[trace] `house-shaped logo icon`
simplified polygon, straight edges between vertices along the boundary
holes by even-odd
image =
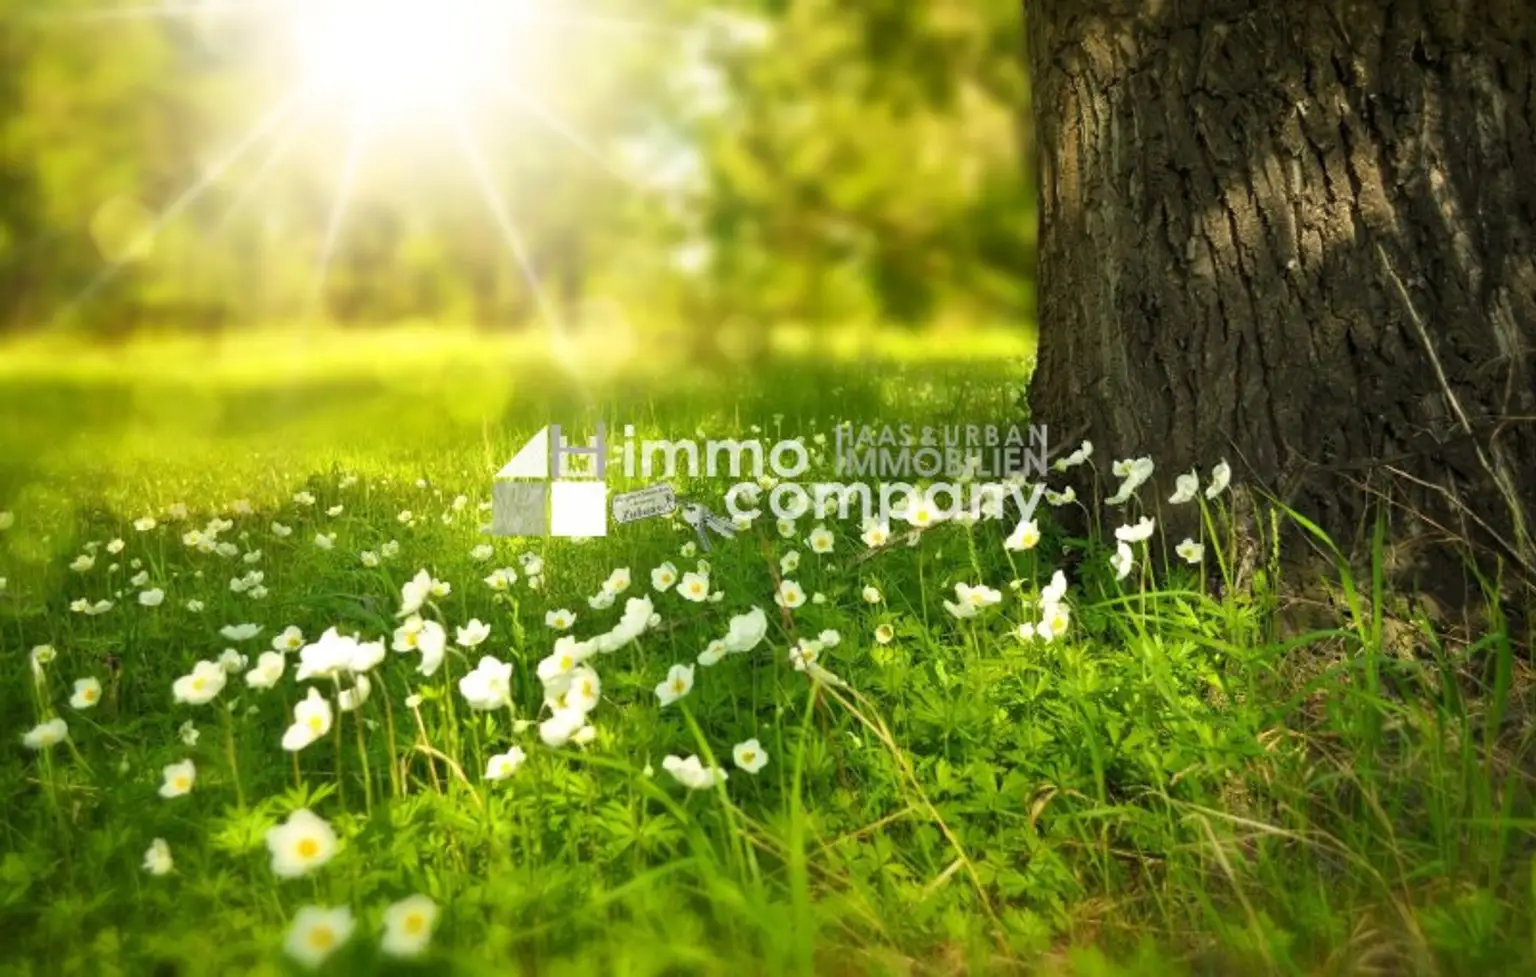
[[[606,476],[607,451],[604,424],[597,424],[595,441],[587,447],[572,446],[564,440],[560,424],[540,429],[495,476],[492,495],[493,517],[490,532],[496,536],[586,538],[607,536],[608,498]],[[579,457],[590,461],[579,474],[568,462]]]

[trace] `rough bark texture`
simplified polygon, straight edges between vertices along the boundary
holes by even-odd
[[[1228,458],[1235,474],[1290,501],[1349,543],[1369,484],[1451,532],[1475,537],[1506,559],[1536,566],[1531,540],[1536,496],[1536,399],[1532,386],[1536,329],[1536,4],[1529,0],[1031,0],[1026,4],[1041,177],[1040,353],[1032,404],[1035,420],[1058,434],[1086,427],[1102,458],[1152,454],[1165,498],[1174,473]]]

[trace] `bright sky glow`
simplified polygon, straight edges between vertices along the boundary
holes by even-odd
[[[539,31],[528,0],[313,0],[295,5],[291,17],[306,91],[318,99],[338,99],[344,106],[382,122],[402,115],[439,114],[446,104],[462,105],[480,95],[523,45],[537,43]]]

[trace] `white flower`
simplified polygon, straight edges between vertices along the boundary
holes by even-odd
[[[652,587],[659,592],[664,592],[668,590],[677,582],[678,574],[676,566],[669,561],[664,563],[651,571]]]
[[[1032,549],[1039,543],[1041,538],[1038,526],[1034,520],[1022,520],[1004,542],[1005,549],[1012,551],[1027,551]]]
[[[487,711],[504,707],[510,704],[512,664],[503,663],[490,655],[482,658],[475,669],[459,680],[460,692],[472,709]]]
[[[1205,494],[1207,499],[1214,499],[1224,491],[1230,483],[1231,471],[1227,462],[1223,460],[1213,468],[1211,484],[1207,487]]]
[[[765,637],[767,628],[767,619],[762,607],[753,607],[751,611],[731,618],[728,625],[728,632],[722,642],[724,649],[731,653],[746,653],[758,646]]]
[[[1092,456],[1093,448],[1091,441],[1084,440],[1077,450],[1056,462],[1054,468],[1058,471],[1064,471],[1084,463]]]
[[[291,536],[293,529],[290,527],[278,522],[272,522],[271,529],[274,535],[279,538],[285,538]]]
[[[253,623],[245,623],[237,625],[229,625],[221,628],[220,633],[226,640],[235,641],[244,641],[255,637],[263,630],[261,626]]]
[[[1036,633],[1042,639],[1048,642],[1054,638],[1059,637],[1065,634],[1070,624],[1070,610],[1067,605],[1059,603],[1048,603],[1042,609],[1042,618],[1036,626]]]
[[[874,637],[877,643],[884,645],[888,645],[894,638],[894,630],[892,626],[888,624],[882,624],[877,626],[874,632]]]
[[[818,525],[810,533],[806,541],[812,551],[818,554],[824,554],[833,552],[835,544],[834,534],[824,526]]]
[[[1150,517],[1144,517],[1134,525],[1125,525],[1118,527],[1115,531],[1116,540],[1126,543],[1134,543],[1143,542],[1150,538],[1155,529],[1155,520]]]
[[[245,674],[245,681],[249,687],[255,689],[271,689],[281,678],[285,668],[285,658],[280,652],[268,651],[259,655],[256,667]]]
[[[292,496],[292,501],[297,504],[303,506],[312,506],[316,503],[316,499],[314,495],[308,491],[301,491]]]
[[[424,569],[419,571],[413,578],[401,587],[401,605],[396,617],[408,617],[417,613],[431,594],[434,582],[430,573]]]
[[[195,665],[192,672],[175,680],[172,687],[173,695],[176,702],[197,705],[205,704],[213,699],[225,686],[227,679],[227,672],[218,662],[202,660]]]
[[[1116,554],[1110,558],[1111,566],[1115,572],[1117,581],[1124,580],[1130,573],[1134,565],[1134,557],[1129,545],[1121,541],[1117,546]]]
[[[168,506],[165,512],[166,517],[173,520],[185,520],[188,516],[188,507],[183,503],[178,502]]]
[[[232,648],[223,650],[218,660],[220,667],[227,673],[232,674],[243,670],[248,662],[247,657],[241,654],[236,650]]]
[[[94,707],[99,703],[102,689],[99,680],[93,677],[77,679],[74,684],[74,691],[68,703],[76,710],[82,710]]]
[[[476,562],[485,562],[490,560],[494,554],[494,548],[488,544],[480,544],[473,548],[470,553],[471,559]]]
[[[710,579],[707,574],[694,572],[684,573],[678,589],[679,595],[688,600],[696,603],[703,602],[710,597]]]
[[[737,744],[733,749],[733,758],[737,767],[749,773],[754,774],[761,770],[768,761],[768,757],[757,739],[753,738]]]
[[[861,537],[862,541],[870,548],[879,548],[889,542],[890,538],[889,525],[884,522],[872,522],[865,527]]]
[[[782,538],[789,539],[794,537],[797,531],[795,523],[792,519],[781,518],[776,521],[776,527],[779,534]]]
[[[1204,548],[1203,544],[1197,543],[1191,538],[1185,538],[1176,548],[1176,554],[1190,564],[1199,564],[1203,561]]]
[[[1199,488],[1198,474],[1192,471],[1176,477],[1176,491],[1168,500],[1170,504],[1184,504],[1193,500],[1197,495]]]
[[[630,569],[626,567],[614,569],[602,586],[603,592],[614,596],[621,595],[629,589],[632,583]]]
[[[125,546],[124,540],[117,538],[109,542],[106,547],[107,552],[113,555],[121,553]]]
[[[168,799],[187,795],[192,790],[196,777],[196,769],[192,760],[189,759],[163,767],[163,782],[159,790],[160,797]]]
[[[683,543],[679,550],[681,556],[685,558],[691,558],[697,553],[697,545],[694,541],[690,540]]]
[[[823,646],[819,641],[802,637],[789,651],[788,656],[791,663],[797,671],[803,671],[818,662]]]
[[[328,908],[306,906],[298,910],[285,938],[284,951],[301,965],[309,969],[316,969],[338,948],[349,939],[355,927],[355,922],[350,908],[343,906]]]
[[[595,610],[604,610],[612,606],[615,602],[616,598],[615,594],[603,588],[599,593],[588,598],[589,607]]]
[[[173,867],[173,861],[168,844],[164,839],[156,837],[145,853],[142,865],[144,870],[155,876],[163,876],[169,873]]]
[[[562,608],[547,612],[545,616],[545,624],[553,630],[562,631],[568,629],[573,625],[576,619],[575,613],[566,609]]]
[[[697,657],[696,661],[700,666],[710,667],[722,660],[727,653],[725,642],[720,639],[713,639]]]
[[[295,673],[295,680],[302,682],[315,678],[334,679],[343,671],[350,668],[355,656],[359,654],[359,643],[354,637],[340,635],[335,627],[326,630],[318,640],[303,647],[299,653],[299,663]]]
[[[456,643],[460,646],[466,648],[474,648],[483,642],[490,636],[491,626],[483,623],[477,619],[472,619],[465,626],[456,628]]]
[[[354,674],[361,674],[365,671],[371,671],[378,666],[379,662],[384,661],[384,641],[358,641],[352,651],[352,661],[347,662],[347,669]]]
[[[377,568],[381,562],[378,554],[373,551],[362,551],[359,556],[361,565],[367,568]]]
[[[379,550],[381,558],[390,559],[399,555],[400,545],[398,541],[392,539],[381,545]]]
[[[862,594],[862,598],[866,603],[873,604],[878,604],[883,600],[883,596],[881,592],[877,587],[872,585],[863,587]]]
[[[441,665],[446,651],[447,637],[445,629],[435,621],[425,621],[418,616],[411,616],[394,632],[392,647],[397,652],[419,651],[422,657],[417,671],[425,677],[432,677]]]
[[[333,549],[335,543],[336,535],[334,532],[329,534],[323,533],[317,533],[314,539],[314,545],[321,550],[326,551]]]
[[[805,592],[795,580],[783,579],[780,584],[775,595],[775,602],[781,607],[788,609],[794,609],[803,606],[806,600]]]
[[[588,723],[580,727],[570,740],[578,745],[585,746],[595,742],[597,735],[597,730],[595,726]]]
[[[341,690],[338,694],[338,706],[341,712],[352,712],[362,707],[368,699],[371,693],[371,683],[366,674],[355,674],[355,679],[352,687]]]
[[[1155,466],[1150,456],[1116,462],[1113,469],[1114,474],[1123,480],[1116,493],[1107,500],[1107,504],[1118,505],[1125,503],[1133,494],[1152,474]]]
[[[335,517],[341,515],[344,510],[344,505],[338,504],[328,508],[325,513],[331,517]]]
[[[397,957],[411,957],[419,955],[429,943],[438,917],[438,908],[430,897],[418,894],[403,899],[389,906],[384,913],[385,932],[379,948],[386,954]]]
[[[178,731],[178,737],[183,744],[189,747],[195,746],[200,738],[200,732],[191,720],[187,720],[181,726]]]
[[[502,568],[494,571],[484,579],[484,583],[492,590],[501,593],[507,592],[516,581],[518,576],[516,570],[509,568]]]
[[[791,550],[783,555],[780,559],[780,567],[781,575],[788,575],[797,572],[800,564],[800,555],[797,551]]]
[[[983,584],[972,586],[962,582],[955,583],[956,602],[945,601],[944,607],[957,619],[966,619],[975,617],[980,610],[994,605],[1000,602],[1002,596],[1000,592]]]
[[[1060,603],[1064,599],[1067,588],[1067,582],[1063,571],[1057,569],[1046,587],[1042,589],[1041,598],[1044,604]]]
[[[539,725],[539,735],[545,745],[555,748],[565,745],[576,733],[586,725],[586,716],[581,710],[572,708],[556,709],[551,717]]]
[[[291,652],[303,648],[306,642],[302,631],[299,627],[290,625],[272,639],[271,646],[272,650],[281,653]]]
[[[143,532],[147,532],[153,530],[158,524],[155,518],[151,516],[145,516],[134,520],[133,526],[136,531]]]
[[[295,705],[293,711],[294,721],[284,733],[281,743],[283,749],[290,752],[297,752],[322,738],[330,731],[333,721],[333,715],[330,703],[315,687],[309,687],[306,698]]]
[[[694,682],[694,667],[690,665],[675,664],[669,670],[666,680],[656,686],[655,691],[662,707],[668,706],[687,695],[692,689]]]
[[[670,773],[677,782],[690,789],[697,790],[708,789],[728,779],[728,773],[715,766],[705,768],[697,756],[691,755],[685,759],[673,755],[669,755],[664,758],[662,765],[665,770]]]
[[[26,747],[33,750],[41,750],[54,746],[67,738],[68,732],[67,724],[63,718],[55,718],[41,723],[23,735],[23,742]]]
[[[70,564],[70,568],[76,572],[83,573],[88,571],[94,567],[95,563],[95,558],[87,554],[81,554],[74,559]]]
[[[488,760],[484,779],[491,781],[500,781],[509,778],[526,761],[526,754],[521,748],[514,746],[504,753],[493,756]]]
[[[191,613],[201,613],[205,608],[204,602],[197,599],[189,599],[185,605],[186,609]]]
[[[331,859],[338,848],[338,838],[327,822],[307,809],[297,809],[284,822],[266,831],[265,842],[271,854],[271,871],[280,878],[294,878],[308,875]]]
[[[1073,487],[1069,486],[1062,492],[1057,492],[1047,489],[1044,494],[1047,502],[1054,507],[1060,507],[1070,504],[1076,500],[1076,493]]]
[[[414,513],[410,510],[402,510],[397,514],[396,519],[400,524],[408,526],[414,522],[415,518]]]

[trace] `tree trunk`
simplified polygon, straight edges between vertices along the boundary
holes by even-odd
[[[1234,477],[1273,492],[1349,544],[1371,492],[1383,491],[1421,524],[1480,542],[1510,563],[1536,568],[1532,536],[1536,491],[1536,408],[1531,361],[1536,342],[1536,9],[1529,0],[1028,0],[1027,13],[1041,184],[1040,352],[1031,408],[1057,439],[1085,429],[1098,458],[1151,454],[1159,466],[1158,503],[1169,494],[1174,474],[1228,459]]]

